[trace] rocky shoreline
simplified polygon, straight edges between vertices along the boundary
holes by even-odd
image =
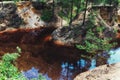
[[[120,80],[120,76],[119,78],[120,74],[120,63],[116,63],[114,64],[106,65],[108,64],[100,66],[92,70],[87,71],[80,74],[75,77],[74,80]]]

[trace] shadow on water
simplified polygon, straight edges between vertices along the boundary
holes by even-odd
[[[120,48],[113,50],[110,51],[109,54],[105,52],[106,53],[96,55],[94,58],[88,59],[80,58],[80,55],[85,53],[73,47],[70,47],[56,44],[52,41],[48,39],[50,36],[51,31],[49,29],[43,32],[36,31],[32,31],[32,34],[37,32],[38,35],[40,32],[40,36],[35,34],[31,36],[31,31],[30,33],[18,30],[16,35],[16,31],[13,36],[12,34],[14,33],[7,33],[1,34],[3,37],[0,36],[0,56],[7,52],[15,52],[16,50],[16,46],[19,46],[22,50],[21,56],[17,59],[17,63],[15,65],[20,69],[18,70],[25,71],[29,70],[33,67],[39,71],[41,73],[48,79],[46,80],[73,80],[74,77],[78,74],[87,70],[95,68],[97,66],[108,63],[109,64],[113,63],[120,62],[120,59],[118,58],[120,54]],[[6,39],[6,41],[2,41],[2,39]],[[9,37],[6,37],[6,35],[9,35]],[[14,39],[18,39],[16,40],[14,42]],[[45,35],[41,35],[41,33],[43,34]],[[116,54],[113,53],[116,52]],[[49,34],[44,34],[47,33]],[[35,42],[37,43],[32,43]],[[36,40],[37,38],[37,42]],[[41,38],[38,38],[39,37]],[[30,39],[32,40],[29,40]],[[112,55],[109,55],[110,54]]]
[[[73,78],[74,73],[79,73],[78,67],[76,65],[77,60],[79,60],[79,55],[76,54],[79,54],[79,50],[69,47],[59,46],[53,45],[49,43],[43,46],[43,45],[38,44],[34,45],[26,44],[8,43],[3,43],[5,44],[0,43],[1,44],[0,49],[2,50],[1,53],[0,51],[1,55],[7,52],[14,52],[16,51],[15,48],[17,46],[21,47],[22,51],[21,56],[18,58],[16,66],[21,70],[24,71],[31,69],[33,67],[37,68],[42,73],[47,75],[51,78],[53,79],[51,80],[72,80]]]
[[[77,74],[85,71],[88,70],[94,69],[95,67],[106,63],[107,64],[111,64],[115,63],[120,62],[120,57],[119,59],[120,53],[120,48],[116,48],[118,49],[112,49],[107,53],[100,54],[96,56],[95,57],[90,59],[86,59],[82,58],[78,60],[73,59],[72,63],[70,60],[70,63],[68,59],[68,61],[63,61],[66,59],[63,59],[59,62],[61,63],[56,63],[59,61],[55,61],[55,63],[59,64],[59,66],[54,65],[54,66],[52,65],[51,67],[51,63],[49,67],[51,69],[48,69],[46,73],[43,75],[45,76],[47,80],[73,80],[73,79]],[[55,71],[56,73],[52,76],[56,76],[57,75],[57,71],[59,75],[58,74],[57,78],[50,77],[50,75],[54,73]],[[54,67],[58,68],[55,70]],[[57,70],[60,69],[59,71]],[[102,62],[104,63],[101,63]],[[98,64],[100,65],[97,65]]]
[[[87,59],[81,58],[80,60],[80,55],[77,55],[81,53],[80,51],[72,47],[58,46],[50,42],[47,42],[49,43],[43,45],[39,44],[25,44],[11,43],[7,44],[7,43],[3,45],[4,44],[0,43],[1,44],[0,48],[2,51],[0,53],[2,54],[6,52],[12,52],[16,51],[16,46],[18,46],[22,48],[22,52],[20,57],[18,58],[16,66],[21,70],[24,71],[26,71],[34,67],[39,70],[39,72],[43,73],[43,74],[47,79],[48,80],[73,80],[73,79],[76,75],[80,73],[88,70],[91,69],[95,68],[95,67],[108,62],[109,63],[113,63],[114,59],[119,59],[118,63],[120,60],[120,59],[115,57],[113,60],[114,55],[115,54],[111,53],[112,54],[108,60],[105,57],[109,55],[103,55],[103,54],[97,56],[92,59]],[[113,50],[117,52],[116,56],[119,57],[117,54],[119,54],[119,51],[115,50]],[[118,50],[120,50],[119,47]],[[104,59],[103,57],[104,56]]]

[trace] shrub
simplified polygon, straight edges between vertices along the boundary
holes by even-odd
[[[86,36],[82,43],[75,46],[79,49],[82,49],[87,51],[85,52],[91,53],[95,53],[101,51],[99,52],[104,51],[109,51],[112,47],[116,45],[116,43],[110,43],[112,44],[108,43],[113,39],[111,38],[104,37],[102,38],[97,35],[95,35],[95,33],[90,29],[89,29],[86,34]],[[96,33],[101,34],[101,29],[103,28],[100,28],[100,31]]]
[[[17,70],[19,69],[12,64],[12,62],[13,64],[15,60],[20,56],[21,50],[18,46],[17,49],[17,53],[6,53],[6,54],[2,56],[2,60],[0,60],[0,80],[28,80],[22,73]],[[40,73],[38,78],[39,78],[39,80],[45,80],[45,79]],[[33,80],[37,80],[37,79],[33,78],[35,79],[30,79]]]
[[[88,21],[87,23],[86,21],[86,27],[85,25],[86,29],[86,32],[85,36],[82,41],[81,43],[76,45],[77,48],[80,49],[84,50],[89,53],[95,53],[93,54],[104,51],[108,51],[117,44],[116,42],[110,43],[112,41],[112,37],[110,36],[104,36],[108,33],[104,33],[107,31],[111,34],[114,35],[116,34],[116,31],[115,30],[111,31],[107,30],[107,28],[104,26],[100,26],[99,22],[98,25],[95,25],[96,21],[95,20],[95,16],[93,14],[89,14]]]
[[[52,16],[52,11],[50,10],[44,9],[46,10],[43,10],[41,17],[42,20],[48,22],[52,20],[53,14]]]
[[[26,79],[24,77],[22,78],[23,77],[19,75],[22,74],[17,70],[19,69],[15,67],[12,63],[20,56],[19,53],[6,53],[6,54],[2,56],[2,60],[0,62],[0,80],[18,80],[19,78],[24,79]]]

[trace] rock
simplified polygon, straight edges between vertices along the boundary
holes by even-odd
[[[16,7],[14,3],[6,3],[8,4],[3,4],[3,5],[0,11],[0,30],[3,30],[7,28],[8,27],[19,27],[22,22],[22,20],[18,15],[16,12],[17,7]],[[2,5],[1,3],[0,6]]]
[[[6,29],[6,24],[5,23],[1,23],[0,25],[0,29],[1,31]]]
[[[67,46],[73,46],[73,45],[81,42],[82,40],[84,35],[85,35],[88,24],[86,23],[90,22],[88,20],[88,15],[91,13],[87,11],[86,14],[86,21],[85,19],[86,22],[84,26],[82,26],[83,19],[82,21],[84,13],[85,12],[82,12],[75,17],[74,18],[72,22],[72,25],[69,26],[64,26],[67,25],[65,24],[70,25],[68,24],[63,20],[62,23],[61,27],[58,27],[52,34],[53,40],[56,42],[58,42],[63,45],[63,44]]]
[[[17,12],[19,15],[24,21],[26,25],[24,26],[31,28],[35,28],[42,27],[46,25],[44,21],[41,20],[41,12],[38,10],[37,10],[33,7],[31,2],[27,1],[25,2],[18,2],[17,5]]]
[[[74,80],[120,80],[120,76],[119,78],[120,74],[120,63],[115,63],[117,64],[106,65],[108,64],[101,66],[100,66],[94,69],[80,74],[75,77]]]
[[[43,26],[41,27],[45,27],[45,22],[41,20],[40,16],[41,16],[40,10],[36,10],[32,4],[36,4],[37,3],[32,3],[29,1],[25,1],[17,2],[16,4],[13,2],[9,2],[5,1],[4,3],[3,1],[3,7],[1,2],[0,5],[1,6],[2,6],[0,9],[0,30],[4,30],[9,27],[20,28],[18,27],[27,28],[37,28]]]
[[[80,26],[76,26],[78,25],[74,26],[66,26],[57,28],[52,34],[53,40],[56,41],[63,43],[62,44],[70,46],[76,43],[80,43],[80,42],[82,38],[81,37],[83,36],[80,36],[84,33],[80,28]],[[82,32],[83,32],[83,33],[82,34]]]
[[[58,28],[64,26],[68,24],[67,21],[66,21],[58,16],[59,15],[55,15],[53,19],[49,22],[47,24],[48,27],[52,26],[56,28]]]
[[[65,45],[70,46],[74,46],[76,44],[81,44],[82,41],[83,43],[86,38],[87,31],[89,31],[91,29],[93,33],[94,33],[96,37],[103,39],[104,38],[117,38],[115,37],[116,35],[114,31],[115,29],[116,31],[116,27],[114,30],[113,26],[108,27],[101,22],[98,17],[95,16],[94,21],[94,22],[90,20],[92,19],[88,17],[88,15],[91,13],[87,13],[87,16],[85,22],[84,26],[83,24],[82,26],[82,21],[81,17],[83,13],[81,13],[81,16],[80,14],[77,20],[73,20],[73,21],[72,25],[68,26],[65,26],[57,28],[52,34],[54,42],[55,41],[60,42]],[[102,32],[98,31],[99,28],[99,31],[101,28]]]
[[[23,28],[31,28],[46,27],[50,27],[52,26],[56,28],[61,27],[63,24],[63,26],[67,24],[67,21],[64,20],[57,15],[52,19],[51,20],[50,22],[46,22],[41,19],[42,14],[44,14],[43,11],[44,9],[51,10],[51,6],[53,6],[48,4],[42,3],[39,4],[38,2],[22,1],[18,2],[15,4],[14,2],[4,1],[3,3],[3,7],[0,8],[0,30],[2,31],[9,27],[20,28],[18,27]],[[0,3],[0,6],[2,6],[2,3]]]

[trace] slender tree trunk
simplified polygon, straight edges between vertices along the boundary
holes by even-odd
[[[112,22],[113,12],[113,7],[111,7],[109,8],[109,14],[110,12],[109,17],[109,22],[111,23]],[[110,0],[109,6],[110,5],[111,6],[112,4],[112,0]]]
[[[63,19],[61,19],[61,26],[64,26],[62,25],[63,23]],[[63,12],[63,7],[61,7],[62,9]]]
[[[77,7],[76,14],[73,18],[72,20],[78,19],[79,15],[80,11],[79,13],[79,10],[81,6],[80,7],[81,3],[81,0],[77,0],[78,4],[77,2]]]
[[[85,23],[86,14],[87,8],[88,0],[86,0],[85,7],[85,13],[84,11],[83,21],[82,25],[86,24]]]
[[[3,9],[4,5],[3,4],[3,0],[1,0],[1,9]]]
[[[53,0],[53,4],[52,7],[53,5],[52,12],[52,18],[54,18],[55,14],[55,0]]]
[[[81,6],[81,1],[82,0],[78,1],[77,7],[76,16],[79,14],[80,4]]]
[[[70,27],[72,23],[72,18],[73,6],[73,0],[71,0],[71,12],[69,25]]]

